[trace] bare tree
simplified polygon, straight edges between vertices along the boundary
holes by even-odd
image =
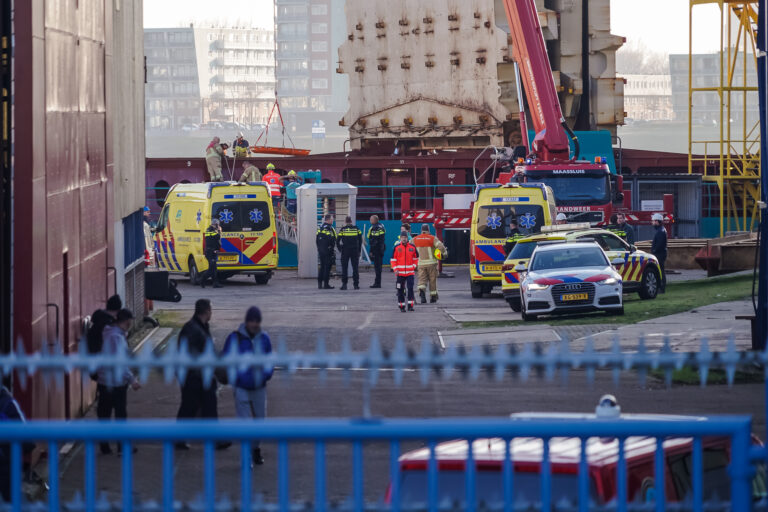
[[[668,54],[653,51],[649,49],[640,41],[636,41],[623,45],[616,54],[616,66],[618,74],[669,74],[669,58]]]

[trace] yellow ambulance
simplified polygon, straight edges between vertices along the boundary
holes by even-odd
[[[171,272],[188,273],[192,283],[197,281],[199,273],[207,270],[208,264],[204,254],[204,232],[214,218],[219,220],[222,229],[221,248],[218,254],[217,265],[219,277],[225,279],[236,274],[254,275],[257,284],[267,284],[278,264],[278,242],[273,207],[267,184],[262,182],[254,183],[219,182],[221,183],[176,184],[168,192],[154,235],[154,247],[158,266]]]
[[[515,182],[503,185],[497,184],[479,185],[476,191],[471,225],[470,242],[470,272],[472,298],[479,298],[501,284],[501,270],[506,257],[504,246],[510,232],[510,221],[515,220],[520,234],[525,236],[541,232],[541,226],[551,225],[557,216],[554,195],[551,188],[541,183],[519,184]]]

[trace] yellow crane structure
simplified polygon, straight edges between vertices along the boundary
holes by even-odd
[[[758,2],[742,0],[689,0],[689,55],[688,64],[689,86],[688,106],[689,174],[699,167],[703,169],[703,181],[717,186],[719,201],[720,237],[731,231],[752,231],[759,221],[760,179],[760,131],[758,109],[756,58],[756,34]],[[693,40],[694,16],[696,9],[706,5],[717,5],[720,11],[720,50],[714,57],[715,73],[711,62],[698,60]]]

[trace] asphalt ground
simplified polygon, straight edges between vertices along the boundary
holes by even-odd
[[[449,309],[497,307],[504,304],[500,296],[472,300],[465,269],[449,268],[457,277],[439,279],[440,300],[437,305],[418,305],[414,313],[401,313],[396,306],[393,274],[385,272],[383,289],[370,290],[371,273],[362,273],[361,290],[340,291],[338,279],[335,290],[319,291],[315,280],[298,280],[293,271],[281,271],[267,286],[258,286],[244,277],[231,279],[222,289],[192,287],[181,277],[178,286],[184,297],[179,304],[162,304],[164,310],[177,312],[180,320],[190,316],[195,299],[205,296],[213,301],[212,333],[219,348],[228,333],[237,327],[249,305],[261,306],[264,317],[263,326],[275,341],[282,340],[293,350],[314,351],[320,339],[328,350],[337,350],[345,337],[356,351],[368,349],[372,334],[386,347],[392,347],[399,336],[410,348],[418,348],[423,342],[439,344],[438,331],[459,328],[445,311]],[[609,392],[615,394],[624,412],[703,415],[722,414],[752,414],[755,433],[765,439],[765,390],[763,384],[666,387],[654,379],[643,384],[636,373],[624,372],[617,386],[610,372],[598,372],[594,382],[587,382],[584,371],[572,371],[567,382],[557,379],[553,383],[533,375],[527,382],[507,376],[500,382],[483,375],[477,380],[465,380],[458,374],[448,381],[435,381],[423,386],[417,373],[407,373],[399,386],[394,383],[391,374],[384,374],[369,395],[372,416],[421,418],[505,416],[518,411],[592,412],[601,394]],[[364,374],[305,369],[290,377],[278,369],[268,387],[268,416],[289,418],[360,417],[363,411]],[[141,390],[129,393],[129,417],[134,418],[174,418],[181,398],[177,384],[166,385],[159,375],[153,375]],[[162,499],[161,447],[145,444],[134,457],[134,499]],[[189,452],[177,452],[174,457],[175,499],[189,502],[202,493],[202,447],[194,446]],[[314,446],[299,443],[290,448],[290,495],[293,500],[312,500],[314,495]],[[350,446],[329,444],[326,461],[328,498],[338,500],[350,496],[352,463]],[[365,447],[364,491],[367,500],[379,500],[387,489],[389,456],[387,445],[371,444]],[[235,446],[216,454],[216,493],[237,499],[240,487],[240,448]],[[253,487],[269,501],[277,499],[277,447],[268,444],[263,447],[266,465],[254,468]],[[97,455],[97,489],[113,501],[120,498],[120,457]],[[78,446],[67,460],[61,487],[62,496],[66,498],[83,489],[83,448]],[[231,387],[222,387],[219,396],[219,417],[234,417]],[[419,443],[403,445],[404,450],[416,447]]]

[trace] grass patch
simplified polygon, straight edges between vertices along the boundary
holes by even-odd
[[[699,372],[695,369],[687,366],[672,372],[671,379],[673,384],[684,385],[700,385],[700,377]],[[762,372],[757,370],[753,371],[742,371],[736,370],[734,377],[734,384],[739,384],[760,383],[764,382],[764,377]],[[714,369],[708,372],[706,385],[720,385],[727,384],[726,372],[724,370]],[[665,372],[662,370],[654,370],[649,372],[649,376],[656,378],[662,381],[666,380]]]
[[[669,283],[665,294],[659,294],[655,300],[641,300],[636,293],[624,295],[625,314],[621,316],[610,316],[603,313],[593,313],[579,315],[543,317],[543,321],[550,325],[581,325],[610,323],[615,324],[631,324],[659,317],[687,311],[703,306],[718,303],[746,299],[751,295],[753,275],[747,274],[735,276],[723,276],[698,280],[673,283]],[[465,328],[495,327],[521,325],[522,321],[503,321],[501,322],[465,322],[460,325]]]
[[[181,328],[188,319],[187,317],[188,313],[179,311],[161,310],[156,310],[152,316],[157,320],[161,327]]]

